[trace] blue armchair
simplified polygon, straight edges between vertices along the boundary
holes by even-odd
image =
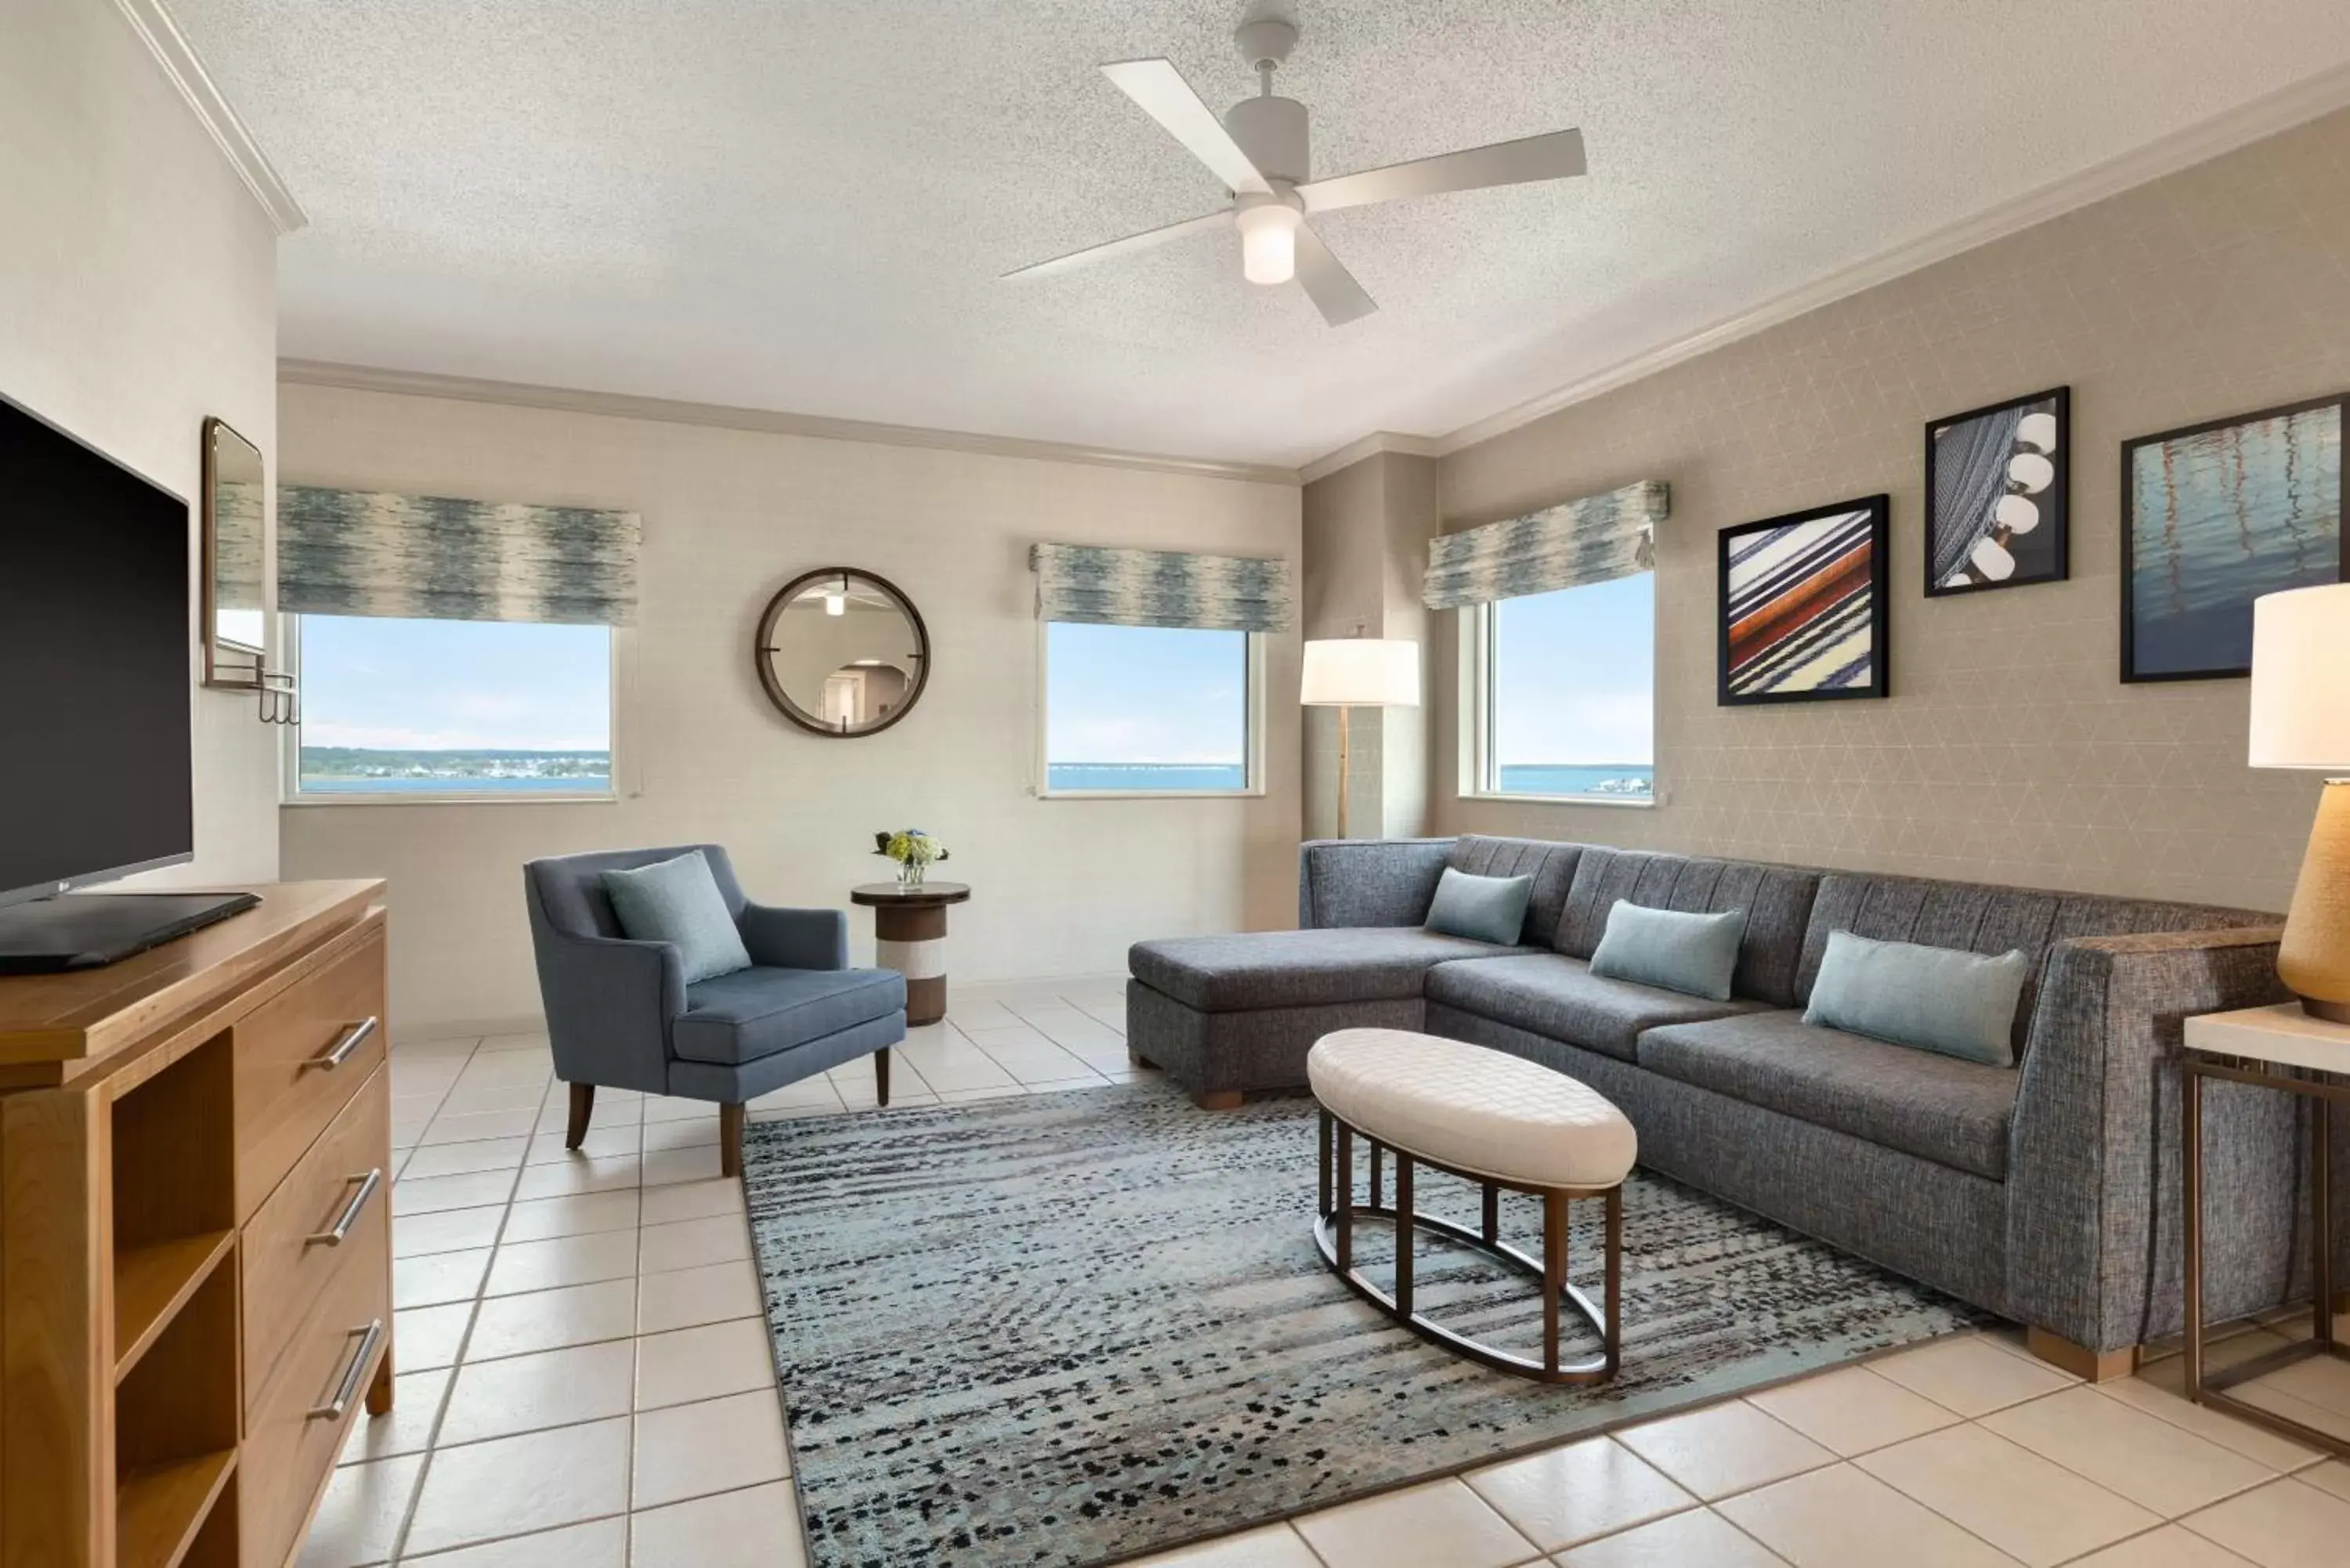
[[[754,1097],[869,1053],[874,1056],[879,1103],[888,1104],[889,1051],[906,1033],[905,985],[898,971],[847,967],[847,916],[839,910],[767,908],[746,900],[723,847],[691,845],[536,859],[524,867],[528,916],[556,1075],[571,1086],[567,1147],[578,1147],[586,1136],[598,1085],[715,1101],[721,1107],[721,1171],[739,1176],[744,1106]],[[704,855],[754,967],[687,985],[674,944],[626,939],[602,886],[601,872],[674,859],[697,848]]]

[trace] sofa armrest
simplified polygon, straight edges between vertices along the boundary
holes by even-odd
[[[2176,1332],[2183,1324],[2179,1051],[2187,1015],[2274,1003],[2288,994],[2275,975],[2276,927],[2074,939],[2053,947],[2031,1024],[2011,1134],[2006,1270],[2013,1315],[2096,1352],[2117,1350]],[[2295,1097],[2260,1087],[2208,1085],[2204,1097],[2207,1210],[2205,1281],[2208,1308],[2214,1323],[2283,1301],[2301,1269],[2303,1147]]]
[[[683,971],[680,950],[672,943],[572,935],[542,929],[534,931],[538,973],[556,1075],[566,1081],[652,1093],[667,1092],[670,1023],[686,1009]]]
[[[755,965],[788,969],[837,971],[847,968],[847,917],[839,909],[776,908],[746,902],[737,920],[745,949]]]
[[[1299,923],[1300,929],[1416,926],[1424,923],[1438,882],[1456,840],[1443,839],[1331,840],[1308,841],[1300,847]]]

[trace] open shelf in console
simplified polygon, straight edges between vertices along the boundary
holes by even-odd
[[[110,1107],[110,1223],[113,1272],[114,1488],[119,1568],[174,1568],[221,1561],[224,1539],[233,1547],[239,1417],[231,1041],[224,1033],[200,1044],[115,1094]]]

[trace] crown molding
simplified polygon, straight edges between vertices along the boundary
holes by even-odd
[[[1107,449],[1020,438],[515,382],[282,358],[277,364],[279,382],[489,403],[629,419],[875,444],[915,447],[1291,486],[1302,483],[1293,468]]]
[[[1301,482],[1310,483],[1333,474],[1367,458],[1384,453],[1426,457],[1442,455],[1438,438],[1385,431],[1374,432],[1312,462],[1298,471]]]
[[[282,236],[307,226],[307,215],[207,71],[202,60],[161,0],[115,0],[116,6],[144,43]]]
[[[1439,437],[1371,435],[1305,465],[1300,472],[1309,482],[1379,450],[1406,450],[1448,456],[1837,301],[2160,178],[2187,169],[2350,105],[2350,65],[2324,72],[1913,239],[1704,327]],[[1409,442],[1410,446],[1382,446],[1381,441]]]

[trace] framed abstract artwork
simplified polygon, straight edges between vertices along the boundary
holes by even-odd
[[[1937,597],[2063,580],[2069,570],[2070,389],[2060,387],[1929,422],[1925,429],[1925,594]]]
[[[1719,703],[1737,705],[1883,697],[1888,694],[1887,624],[1888,496],[1878,494],[1725,529],[1719,536]]]
[[[2336,395],[2131,440],[2122,447],[2120,677],[2126,682],[2242,677],[2250,673],[2253,600],[2262,595],[2344,579],[2343,429],[2350,394]]]

